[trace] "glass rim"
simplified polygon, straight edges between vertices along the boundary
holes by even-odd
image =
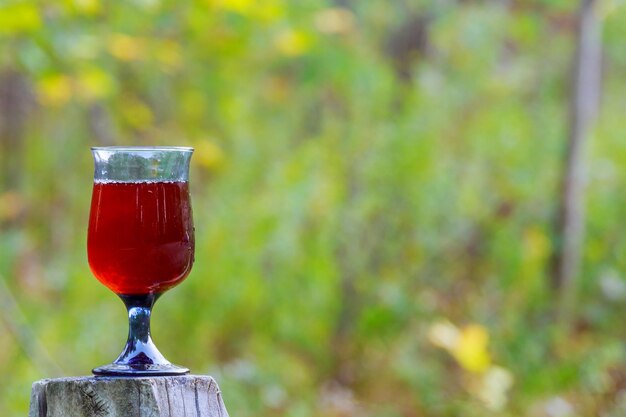
[[[167,151],[190,152],[194,152],[194,147],[176,146],[98,146],[89,148],[93,151],[118,151],[141,152]]]

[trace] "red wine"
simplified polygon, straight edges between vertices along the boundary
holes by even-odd
[[[88,257],[90,268],[99,281],[118,294],[136,295],[162,292],[180,283],[189,273],[194,259],[194,232],[188,182],[96,182],[93,189],[88,236]]]

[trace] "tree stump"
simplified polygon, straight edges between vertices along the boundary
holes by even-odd
[[[77,377],[41,380],[34,383],[32,388],[29,417],[208,417],[228,417],[218,385],[212,377],[187,375],[171,377],[139,377],[135,378],[113,377]]]

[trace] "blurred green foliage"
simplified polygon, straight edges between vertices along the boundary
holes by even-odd
[[[0,4],[0,308],[0,416],[25,416],[31,382],[39,378],[83,374],[117,356],[126,336],[126,319],[122,303],[90,275],[84,248],[93,168],[88,146],[114,144],[194,145],[192,185],[197,235],[196,263],[190,277],[156,304],[153,333],[167,358],[218,378],[231,416],[252,416],[618,416],[626,412],[626,328],[622,320],[626,298],[626,240],[620,218],[626,204],[625,82],[626,7],[617,0],[599,2],[604,24],[604,104],[590,150],[587,229],[580,296],[572,330],[557,332],[548,282],[554,218],[566,134],[569,75],[576,29],[576,2],[563,0],[477,1],[363,1],[209,0],[201,1],[3,0]]]

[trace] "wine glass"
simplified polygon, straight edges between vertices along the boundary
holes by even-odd
[[[153,304],[165,291],[180,283],[190,272],[194,259],[194,231],[188,183],[189,164],[193,149],[185,147],[93,147],[92,152],[95,163],[94,181],[87,243],[89,265],[96,278],[120,297],[128,310],[129,332],[125,348],[113,363],[93,369],[95,375],[121,376],[178,375],[189,373],[189,369],[170,364],[156,347],[150,336],[150,320]]]

